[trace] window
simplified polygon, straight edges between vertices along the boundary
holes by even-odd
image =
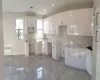
[[[23,28],[23,19],[16,19],[16,31],[17,39],[24,39],[24,35]]]
[[[44,33],[49,33],[49,22],[48,21],[44,21]]]
[[[43,38],[43,30],[37,30],[37,38]]]
[[[43,37],[43,20],[42,19],[38,19],[37,22],[37,40],[41,41]]]
[[[37,22],[37,29],[43,29],[43,23],[42,19],[38,19]]]

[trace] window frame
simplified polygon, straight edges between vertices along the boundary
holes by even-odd
[[[20,26],[19,29],[15,28],[16,36],[17,36],[17,40],[23,40],[24,38],[24,19],[22,18],[16,18],[15,22],[16,22],[18,21],[16,20],[22,20],[23,22],[22,21],[23,26],[22,24],[23,28],[20,29]],[[18,32],[16,31],[19,31],[19,35],[18,37]],[[16,27],[17,27],[17,23],[16,23]],[[23,31],[23,33],[20,32]],[[22,39],[21,37],[22,35]]]
[[[37,41],[41,41],[43,38],[43,23],[43,19],[37,19],[37,37],[36,36],[37,40]],[[38,25],[39,27],[38,20],[41,20],[42,22],[40,25],[41,26],[42,25],[41,29],[40,27],[39,29]],[[39,36],[38,31],[42,31],[42,36],[40,38]]]

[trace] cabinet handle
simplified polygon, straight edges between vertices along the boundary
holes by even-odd
[[[96,16],[96,25],[99,25],[98,22],[99,13],[97,13]]]
[[[96,39],[95,37],[96,40],[94,41],[98,42],[98,38],[97,34],[98,36],[98,31],[96,31]]]

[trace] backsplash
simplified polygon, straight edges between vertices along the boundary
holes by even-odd
[[[75,45],[73,44],[77,45],[81,45],[85,47],[90,46],[92,46],[93,42],[93,37],[91,36],[85,36],[73,35],[69,35],[71,36],[67,36],[67,38],[66,43],[64,39],[64,43],[68,44],[72,44]]]

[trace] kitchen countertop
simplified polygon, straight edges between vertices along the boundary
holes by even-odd
[[[69,44],[65,45],[65,47],[74,48],[84,48],[88,47],[83,45],[77,44]]]

